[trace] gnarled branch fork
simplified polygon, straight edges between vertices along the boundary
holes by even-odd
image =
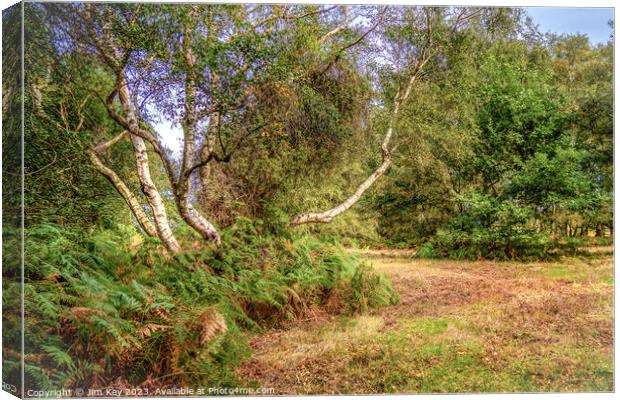
[[[101,32],[98,32],[93,15],[95,8],[89,4],[84,7],[78,14],[85,24],[95,47],[102,58],[112,70],[116,76],[116,82],[115,89],[105,102],[109,115],[120,125],[129,132],[134,151],[138,175],[142,190],[146,197],[153,213],[154,223],[157,235],[171,253],[175,253],[180,250],[180,246],[172,231],[161,195],[156,186],[151,176],[149,162],[145,140],[152,144],[154,149],[162,160],[170,178],[174,178],[171,165],[155,139],[150,133],[140,129],[137,116],[132,107],[130,94],[125,75],[124,70],[129,58],[129,52],[117,46],[111,32],[111,23],[109,19],[103,18],[99,27]],[[123,113],[122,117],[113,107],[114,96],[118,96]],[[101,169],[106,177],[110,179],[109,171]],[[97,157],[90,157],[97,165]]]
[[[129,90],[124,80],[124,76],[119,77],[118,96],[126,118],[124,124],[126,128],[130,133],[131,140],[133,145],[137,168],[142,190],[146,197],[151,207],[158,235],[168,250],[174,253],[180,251],[180,246],[171,229],[164,203],[160,193],[152,178],[150,170],[147,148],[142,135],[135,134],[141,131],[138,124],[138,120],[131,106]],[[157,152],[164,163],[168,172],[170,167],[166,161],[167,158],[154,146]]]
[[[195,84],[195,58],[191,51],[192,32],[188,25],[183,33],[183,56],[188,68],[186,83],[186,98],[185,111],[182,123],[185,138],[184,143],[184,155],[181,172],[177,178],[171,161],[155,136],[139,125],[139,118],[133,107],[125,71],[127,61],[126,52],[119,49],[104,23],[102,30],[103,34],[99,35],[93,25],[88,26],[95,41],[95,45],[105,61],[107,61],[116,76],[115,87],[105,102],[108,113],[115,121],[129,133],[133,145],[137,168],[142,190],[148,200],[153,213],[157,235],[164,243],[167,249],[174,253],[179,251],[180,247],[172,231],[161,195],[151,176],[146,143],[149,143],[162,162],[172,189],[177,207],[182,218],[204,238],[220,245],[220,236],[216,228],[194,208],[190,201],[191,185],[191,171],[195,149],[195,131],[198,120],[195,104],[196,89]],[[113,103],[117,97],[123,113],[118,112]],[[195,17],[196,6],[192,6],[192,16]],[[102,170],[106,176],[110,176],[109,171]]]
[[[91,151],[91,157],[97,169],[113,183],[147,233],[157,235],[171,252],[176,253],[180,248],[171,228],[161,194],[151,176],[147,143],[162,163],[171,187],[175,202],[181,218],[204,238],[218,245],[221,239],[217,228],[194,208],[190,200],[195,172],[198,168],[208,176],[206,166],[212,161],[227,161],[231,155],[251,133],[246,136],[238,132],[227,147],[223,145],[219,131],[226,117],[226,112],[217,101],[208,100],[208,106],[201,103],[199,95],[202,89],[200,74],[204,72],[193,51],[197,51],[197,36],[201,30],[195,29],[194,23],[199,18],[197,6],[190,6],[188,18],[181,19],[182,27],[179,60],[183,66],[184,102],[180,124],[183,130],[183,158],[179,169],[173,162],[156,135],[140,122],[140,113],[134,104],[128,78],[131,49],[117,41],[109,18],[87,3],[79,13],[86,32],[92,37],[84,39],[98,54],[111,70],[116,78],[113,90],[105,102],[108,113],[113,120],[127,132],[133,146],[138,176],[144,194],[153,213],[153,223],[140,208],[136,199],[114,172],[104,164],[99,156],[99,146]],[[340,204],[326,211],[302,214],[292,218],[291,225],[328,222],[353,206],[361,197],[390,167],[394,150],[391,143],[397,125],[401,107],[409,97],[415,80],[430,57],[430,42],[431,32],[430,15],[427,11],[428,42],[423,47],[411,69],[406,71],[408,78],[395,97],[381,146],[382,164],[357,187],[353,194]],[[343,53],[365,41],[370,34],[382,24],[387,8],[383,8],[369,27],[348,43],[337,45],[329,54],[324,73],[338,62]],[[315,9],[305,14],[295,15],[280,13],[258,21],[250,28],[257,32],[264,32],[271,21],[294,20],[329,11],[337,6]],[[344,20],[319,39],[320,45],[347,28],[351,20],[346,14]],[[206,141],[202,148],[196,138],[201,121],[208,116],[209,122]],[[234,99],[234,103],[245,104],[251,96],[248,91],[248,98]],[[213,151],[218,138],[221,151]],[[133,17],[127,21],[130,25],[138,23]]]

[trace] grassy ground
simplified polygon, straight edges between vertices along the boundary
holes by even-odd
[[[269,331],[252,338],[253,358],[238,370],[244,378],[261,386],[274,388],[277,394],[344,393],[539,392],[613,391],[613,259],[610,247],[580,256],[547,263],[479,262],[409,259],[400,254],[366,254],[376,268],[388,274],[401,300],[398,305],[377,310],[368,315],[353,317],[318,317],[314,320],[298,322],[283,329]]]

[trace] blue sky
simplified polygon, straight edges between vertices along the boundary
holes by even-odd
[[[613,8],[595,8],[573,7],[569,8],[557,7],[526,7],[527,11],[542,32],[546,32],[550,31],[558,33],[576,33],[587,34],[592,44],[606,43],[612,31],[611,27],[606,22],[613,19]]]

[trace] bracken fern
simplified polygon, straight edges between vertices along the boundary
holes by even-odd
[[[387,279],[345,252],[339,245],[327,244],[309,236],[293,237],[263,222],[242,219],[223,233],[223,245],[216,250],[206,247],[189,245],[178,257],[169,257],[154,241],[146,240],[136,246],[136,233],[124,228],[87,233],[67,231],[58,226],[44,225],[29,228],[26,233],[26,387],[37,390],[75,387],[96,388],[112,384],[116,386],[165,387],[175,385],[229,386],[239,383],[233,368],[249,355],[247,332],[259,330],[288,319],[301,317],[314,308],[329,305],[332,312],[351,313],[364,311],[368,308],[397,301]],[[19,373],[18,354],[4,354],[9,359],[7,375]],[[9,326],[18,326],[18,313],[8,317]]]

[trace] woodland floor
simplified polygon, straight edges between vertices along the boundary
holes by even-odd
[[[376,268],[389,276],[400,299],[399,304],[374,310],[367,314],[353,317],[320,316],[253,336],[251,341],[253,357],[238,369],[244,380],[275,390],[275,394],[366,393],[432,393],[613,391],[613,247],[591,249],[587,254],[543,263],[429,260],[412,259],[408,252],[373,251],[362,254]]]

